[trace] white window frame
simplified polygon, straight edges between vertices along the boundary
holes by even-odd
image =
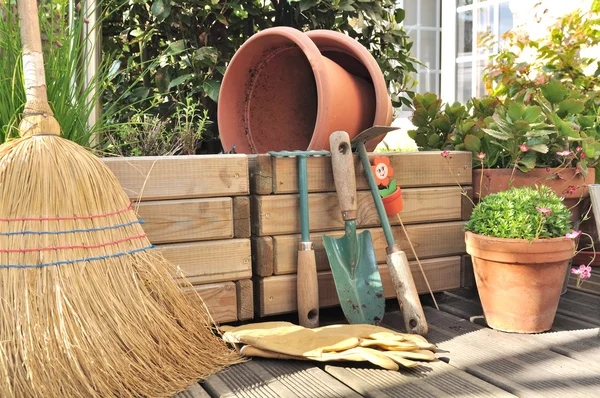
[[[426,79],[429,87],[425,90],[438,94],[440,93],[442,77],[442,60],[440,54],[442,30],[442,26],[421,26],[422,0],[415,0],[416,4],[416,11],[417,25],[406,25],[406,19],[402,23],[404,29],[407,34],[413,31],[416,33],[416,39],[411,50],[412,56],[418,60],[421,60],[421,32],[436,32],[435,49],[435,53],[437,68],[430,68],[428,64],[424,67],[420,65],[415,65],[417,72],[416,77],[418,85],[415,89],[416,92],[420,85],[426,83],[419,81],[419,73],[425,73]],[[436,0],[436,13],[435,18],[436,24],[441,24],[440,20],[441,12],[441,6],[442,0]],[[405,0],[397,0],[397,6],[406,11]],[[437,74],[438,83],[433,83],[433,89],[430,82],[431,74]]]
[[[442,76],[441,95],[442,101],[450,103],[456,101],[457,81],[456,75],[457,69],[457,64],[461,61],[471,62],[472,68],[472,76],[475,77],[477,72],[477,61],[487,60],[490,54],[478,54],[477,47],[477,35],[479,11],[483,8],[494,8],[494,25],[499,29],[499,8],[500,4],[510,3],[510,0],[474,0],[472,4],[461,6],[457,6],[458,0],[447,0],[442,2],[442,39],[443,37],[441,70]],[[457,27],[458,29],[457,16],[459,12],[472,11],[472,55],[467,56],[457,57]],[[477,96],[477,78],[471,78],[471,96]],[[493,52],[498,52],[498,45],[494,44]]]

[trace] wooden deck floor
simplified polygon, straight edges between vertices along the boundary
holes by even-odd
[[[213,376],[184,393],[179,394],[178,398],[225,397],[380,397],[539,397],[547,398],[600,397],[600,296],[572,289],[562,296],[553,330],[544,334],[524,335],[498,332],[486,327],[477,294],[470,290],[460,289],[437,295],[440,311],[426,304],[425,310],[430,330],[427,339],[438,345],[437,360],[409,370],[388,371],[362,365],[352,366],[345,364],[317,364],[309,362],[254,359]],[[401,314],[395,309],[386,314],[384,326],[399,330],[403,330]]]

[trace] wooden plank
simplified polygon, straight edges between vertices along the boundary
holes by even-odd
[[[274,253],[273,238],[269,236],[259,237],[252,236],[251,240],[253,269],[253,273],[258,276],[269,276],[273,275],[274,269]]]
[[[561,296],[557,312],[570,317],[588,322],[600,327],[600,296],[579,291],[577,289],[570,288],[565,294]]]
[[[126,194],[133,200],[154,200],[196,198],[244,195],[249,194],[248,160],[246,155],[191,155],[189,156],[163,156],[141,157],[111,158],[102,158],[102,160],[118,178]]]
[[[235,282],[237,294],[237,317],[240,321],[252,319],[254,318],[254,305],[253,284],[252,280],[248,279],[244,279]]]
[[[186,390],[175,395],[171,398],[210,398],[210,395],[197,383],[195,383],[186,389]]]
[[[600,382],[600,370],[592,366],[588,367],[579,361],[546,349],[536,335],[526,335],[501,332],[479,326],[454,316],[425,306],[425,313],[429,326],[428,340],[436,344],[450,364],[479,378],[521,397],[587,397],[596,396]],[[387,326],[400,330],[403,322],[400,312],[386,314],[384,322]]]
[[[325,366],[325,371],[367,398],[381,398],[446,397],[450,396],[457,397],[515,397],[515,396],[491,384],[477,378],[442,361],[434,361],[412,368],[403,368],[399,371],[393,371],[363,367]]]
[[[461,221],[456,222],[410,225],[406,227],[411,240],[419,258],[421,259],[450,256],[464,253],[466,249],[462,230],[465,223]],[[273,252],[265,254],[273,256],[273,274],[278,275],[295,273],[297,268],[297,255],[298,245],[301,239],[299,234],[285,235],[273,236]],[[317,270],[322,271],[329,270],[329,263],[322,239],[322,235],[334,237],[340,237],[344,236],[344,231],[330,231],[322,233],[314,233],[310,235],[315,252]],[[383,264],[386,260],[386,252],[387,242],[382,228],[371,228],[370,231],[377,262]],[[392,228],[395,239],[410,260],[416,259],[400,225]],[[361,229],[359,233],[365,230]]]
[[[273,360],[261,358],[255,358],[250,361],[235,365],[224,371],[208,377],[202,384],[212,397],[223,398],[238,397],[255,398],[286,398],[299,397],[308,398],[343,397],[356,398],[361,396],[356,393],[333,377],[309,362],[299,361],[293,361]]]
[[[440,152],[416,152],[414,153],[383,153],[369,154],[369,159],[375,156],[389,157],[397,183],[402,189],[413,187],[456,186],[457,182],[464,186],[471,185],[472,181],[472,154],[468,152],[452,152],[451,159],[446,159],[440,156]],[[298,177],[297,160],[293,158],[274,158],[272,162],[272,177],[273,193],[280,194],[298,192]],[[309,192],[335,192],[330,156],[324,157],[311,157],[307,159],[307,180]],[[364,171],[358,155],[354,155],[355,172],[357,179],[357,190],[369,190]]]
[[[438,303],[441,310],[448,313],[461,318],[466,319],[483,326],[487,326],[485,319],[483,310],[476,290],[460,288],[447,291],[438,299]],[[566,331],[578,329],[594,328],[596,325],[564,315],[559,312],[556,315],[551,331],[553,332]]]
[[[235,284],[232,282],[225,282],[221,283],[209,284],[185,288],[191,298],[197,298],[199,296],[206,305],[211,315],[215,321],[221,323],[237,321],[237,298]],[[202,305],[199,301],[198,305]]]
[[[600,267],[593,267],[592,269],[591,278],[585,280],[579,288],[576,287],[577,282],[577,278],[575,275],[571,275],[568,284],[570,288],[597,295],[600,295]],[[579,264],[573,264],[573,267],[578,267]]]
[[[249,238],[251,235],[251,228],[250,205],[250,198],[246,196],[239,196],[233,198],[233,210],[234,226],[233,224],[234,232],[234,236],[237,238]]]
[[[258,308],[260,316],[275,315],[297,311],[297,305],[296,274],[288,274],[268,277],[258,279]],[[433,259],[421,260],[421,262],[433,291],[441,291],[458,287],[460,283],[460,256]],[[320,307],[330,307],[340,305],[331,271],[318,272]],[[385,298],[392,298],[396,297],[387,266],[383,263],[379,268],[383,284]],[[414,261],[409,263],[418,292],[422,294],[429,292],[417,263]]]
[[[404,208],[402,215],[402,221],[407,224],[461,220],[462,208],[461,192],[459,187],[441,187],[439,188],[415,188],[403,190]],[[252,210],[253,214],[253,234],[258,236],[300,233],[299,200],[298,195],[253,196]],[[336,193],[314,193],[309,195],[309,221],[311,231],[344,230],[344,224],[339,207]],[[357,226],[361,228],[376,227],[381,225],[370,191],[359,191],[358,196],[358,209]],[[399,225],[399,221],[393,217],[389,222],[393,225]]]
[[[473,203],[473,188],[469,186],[464,188],[464,193],[462,197],[462,215],[461,219],[467,222],[470,218],[473,210],[474,201]]]
[[[162,250],[165,258],[180,268],[182,273],[190,283],[195,284],[229,281],[248,278],[252,277],[251,256],[251,247],[249,239],[228,239],[224,240],[171,244],[156,246]]]
[[[250,190],[252,194],[267,195],[273,193],[273,180],[271,156],[266,154],[261,154],[259,155],[248,155],[248,160],[250,184]]]
[[[143,228],[151,242],[155,244],[220,239],[233,238],[233,211],[231,198],[208,198],[204,199],[174,200],[142,202],[137,209],[140,218],[144,220]]]
[[[469,288],[476,287],[476,285],[471,256],[469,255],[463,255],[461,261],[461,287],[465,288]]]

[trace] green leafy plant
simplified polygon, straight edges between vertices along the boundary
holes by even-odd
[[[570,233],[571,229],[570,220],[571,213],[560,198],[547,186],[543,186],[514,188],[484,197],[474,208],[471,216],[464,229],[480,235],[502,238],[525,239],[530,240],[534,239],[563,237]]]
[[[167,128],[174,128],[176,122],[172,117],[178,105],[191,97],[201,113],[206,110],[211,121],[198,144],[197,153],[212,153],[221,151],[216,114],[220,85],[228,63],[238,48],[256,32],[275,26],[290,26],[301,30],[330,29],[344,33],[360,42],[373,54],[384,74],[395,107],[408,102],[405,93],[409,93],[414,85],[413,75],[416,71],[410,52],[412,44],[401,25],[404,18],[404,10],[398,8],[394,0],[385,0],[369,2],[357,0],[239,1],[187,0],[154,0],[150,2],[132,1],[118,13],[112,13],[103,24],[103,51],[113,59],[116,70],[103,96],[104,104],[115,104],[110,123],[126,122],[138,109],[154,115],[167,122]],[[114,0],[108,0],[107,7],[112,10]],[[136,108],[126,106],[136,102]]]

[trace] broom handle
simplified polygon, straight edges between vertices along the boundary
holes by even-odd
[[[36,0],[18,0],[18,8],[20,23],[20,28],[23,51],[23,70],[27,102],[24,111],[24,115],[41,114],[52,116],[53,114],[48,103],[47,91],[45,77],[40,29],[38,17],[38,9]]]

